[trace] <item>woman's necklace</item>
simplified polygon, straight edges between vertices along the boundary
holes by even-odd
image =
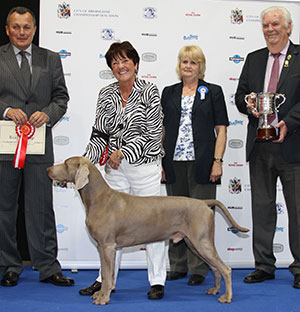
[[[128,98],[126,101],[122,95],[122,93],[120,91],[122,101],[126,104],[127,104],[128,100]]]

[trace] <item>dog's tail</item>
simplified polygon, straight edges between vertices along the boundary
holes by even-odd
[[[211,207],[216,206],[220,208],[226,216],[232,225],[235,229],[241,232],[247,232],[250,230],[244,227],[241,227],[233,218],[228,210],[225,206],[224,204],[217,200],[204,200],[209,207]]]

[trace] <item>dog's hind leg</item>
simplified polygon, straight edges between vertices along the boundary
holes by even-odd
[[[114,277],[115,255],[116,253],[115,244],[108,244],[110,245],[98,246],[99,250],[101,262],[101,273],[102,281],[101,290],[94,293],[92,297],[94,299],[93,303],[99,305],[104,305],[109,303],[111,290],[115,287]]]
[[[208,289],[206,294],[210,294],[214,295],[220,292],[221,275],[223,276],[225,283],[226,292],[218,300],[219,302],[226,303],[230,303],[232,300],[232,287],[231,268],[224,263],[220,258],[211,239],[207,239],[203,238],[200,242],[189,241],[188,239],[185,239],[188,243],[192,245],[192,250],[196,251],[196,252],[212,269],[214,273],[215,281],[214,287]]]

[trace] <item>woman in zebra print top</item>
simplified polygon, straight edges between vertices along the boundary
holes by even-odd
[[[119,191],[130,193],[137,196],[155,196],[160,195],[161,165],[161,158],[163,154],[161,143],[162,135],[162,123],[163,117],[158,88],[153,84],[135,77],[139,66],[139,56],[137,52],[129,42],[125,41],[121,43],[113,43],[105,55],[107,64],[111,69],[117,81],[101,89],[98,98],[95,121],[90,141],[86,149],[85,156],[95,163],[99,161],[101,154],[105,153],[106,147],[108,159],[105,166],[105,179],[112,188]],[[157,242],[146,245],[146,252],[148,268],[148,277],[151,287],[148,295],[148,299],[161,299],[164,295],[164,287],[166,276],[166,255],[165,242]],[[91,295],[101,288],[101,271],[97,279],[91,286],[78,291],[82,295]],[[120,263],[121,250],[116,250],[115,277],[116,279]]]

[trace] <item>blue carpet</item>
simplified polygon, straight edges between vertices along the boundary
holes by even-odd
[[[233,302],[229,304],[222,304],[217,301],[218,296],[210,296],[205,294],[206,289],[213,285],[213,276],[211,271],[202,285],[198,286],[187,286],[187,278],[174,281],[167,281],[165,289],[165,295],[162,300],[154,301],[148,300],[146,294],[149,289],[146,270],[120,270],[117,285],[117,291],[111,295],[110,305],[98,306],[92,304],[92,299],[87,296],[79,296],[78,290],[91,284],[97,276],[97,270],[81,270],[75,274],[64,270],[64,274],[75,279],[75,285],[71,287],[56,287],[52,285],[38,282],[38,272],[32,270],[27,265],[19,280],[19,284],[15,287],[0,287],[0,312],[7,312],[47,312],[58,311],[69,312],[85,311],[126,312],[150,312],[162,311],[183,312],[187,311],[220,312],[232,311],[237,312],[262,312],[266,311],[277,312],[300,312],[299,300],[300,296],[300,289],[292,288],[293,277],[289,271],[285,269],[276,270],[276,279],[257,284],[243,284],[243,278],[251,270],[233,270],[232,278],[233,282]],[[224,283],[220,294],[224,293]]]

